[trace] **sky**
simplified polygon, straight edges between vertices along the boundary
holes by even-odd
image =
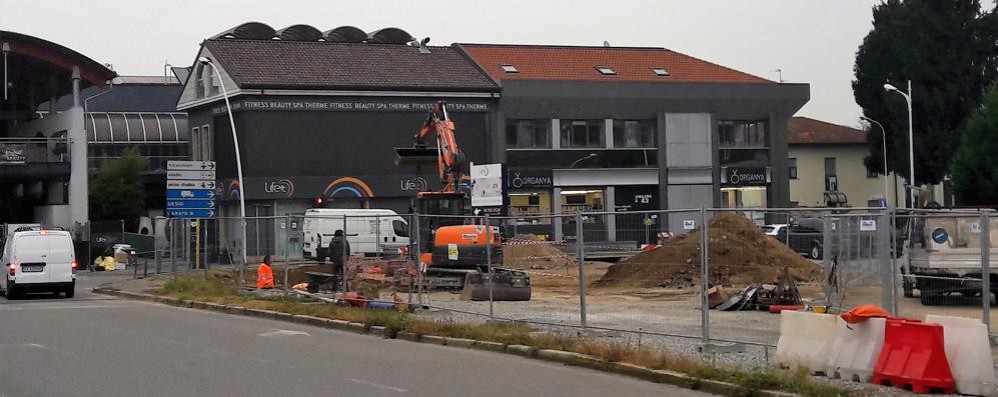
[[[377,1],[216,0],[186,1],[104,0],[98,1],[0,0],[0,30],[14,31],[52,41],[75,50],[102,63],[110,63],[119,75],[162,75],[164,63],[190,67],[202,40],[246,21],[261,21],[277,29],[303,22],[323,30],[349,24],[370,32],[384,27],[399,27],[418,38],[431,37],[431,45],[448,45],[455,42],[519,44],[600,45],[663,47],[766,78],[779,81],[781,69],[784,82],[810,83],[811,99],[797,114],[848,126],[859,126],[860,109],[854,102],[851,86],[855,53],[872,26],[872,8],[879,0],[601,0],[514,0],[492,1],[463,0]]]

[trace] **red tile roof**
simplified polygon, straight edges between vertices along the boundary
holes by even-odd
[[[805,117],[793,117],[789,120],[788,127],[788,141],[790,145],[799,144],[867,144],[865,131],[849,127],[830,123]]]
[[[542,46],[518,45],[458,44],[493,77],[498,80],[529,80],[618,81],[663,82],[775,83],[768,80],[663,48],[600,47]],[[615,71],[616,75],[605,75],[595,70],[597,66],[609,67]],[[519,73],[507,73],[502,70],[501,65],[513,65]],[[658,76],[651,68],[663,68],[670,74],[666,77]]]

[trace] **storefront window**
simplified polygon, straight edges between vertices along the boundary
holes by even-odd
[[[653,120],[613,120],[613,135],[614,147],[623,148],[649,148],[654,147],[655,124]]]
[[[551,214],[551,197],[550,192],[544,191],[539,191],[519,192],[509,192],[510,203],[509,212],[510,216],[517,218],[515,223],[520,225],[543,224],[550,224],[550,218],[540,216]]]
[[[551,120],[507,120],[505,125],[506,129],[506,139],[507,147],[512,148],[551,148],[550,130],[551,124]]]
[[[560,125],[560,140],[562,148],[582,148],[605,147],[604,136],[604,129],[605,125],[604,120],[561,120]]]
[[[761,121],[720,121],[718,127],[719,127],[720,143],[720,148],[764,148],[768,146],[766,138],[767,132],[766,123]]]
[[[767,205],[767,188],[762,186],[753,186],[749,187],[729,187],[721,188],[721,206],[725,208],[760,209],[765,209]],[[757,223],[761,225],[765,223],[765,211],[744,211],[745,216]]]

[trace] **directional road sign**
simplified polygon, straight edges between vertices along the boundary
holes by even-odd
[[[167,170],[167,180],[215,180],[215,171],[204,171],[182,170]]]
[[[209,171],[215,170],[216,166],[215,161],[167,161],[167,170],[186,170]]]
[[[210,218],[215,216],[216,163],[211,161],[167,161],[167,215],[171,217],[194,218]]]
[[[216,185],[216,181],[200,180],[167,180],[167,189],[215,189]]]
[[[215,216],[215,210],[211,209],[177,209],[169,208],[166,210],[168,217],[191,218],[211,218]]]
[[[167,200],[167,208],[201,209],[211,209],[215,208],[215,200],[206,200],[184,199],[178,199],[176,200]]]
[[[167,199],[193,199],[197,200],[212,199],[216,196],[214,189],[167,189]]]

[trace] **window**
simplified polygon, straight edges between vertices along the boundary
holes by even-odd
[[[201,128],[201,159],[204,161],[212,161],[214,157],[213,156],[213,135],[209,126],[210,125],[203,125]]]
[[[616,75],[616,73],[612,68],[604,66],[596,66],[595,69],[600,73],[604,75]]]
[[[798,177],[797,160],[796,158],[789,158],[788,161],[788,171],[789,179],[797,179]]]
[[[766,134],[767,136],[766,123],[759,121],[719,121],[720,148],[763,148],[767,147]]]
[[[506,120],[506,139],[507,147],[512,148],[551,148],[550,135],[551,120]]]
[[[197,72],[197,79],[195,84],[196,88],[196,98],[204,98],[206,95],[206,88],[208,84],[206,80],[210,77],[210,72],[209,67],[203,65],[199,65]]]
[[[871,168],[866,167],[866,174],[867,178],[877,178],[879,177],[879,173],[870,169]]]
[[[604,129],[605,125],[604,120],[561,120],[560,140],[562,148],[585,148],[604,147]]]
[[[220,86],[219,75],[216,73],[211,73],[210,74],[211,70],[209,70],[209,76],[210,88],[209,95],[211,96],[220,95]]]
[[[836,169],[836,158],[824,158],[825,176],[825,191],[838,191]]]
[[[670,75],[666,69],[659,67],[654,67],[650,69],[654,72],[656,76],[662,77],[666,77],[670,76]]]
[[[504,64],[500,65],[502,70],[506,73],[518,73],[518,69],[514,66],[510,64]]]
[[[192,160],[197,161],[204,160],[200,157],[201,149],[201,138],[200,127],[193,127],[191,131],[191,146]]]
[[[613,120],[613,135],[614,147],[639,148],[654,148],[655,121],[651,120]]]

